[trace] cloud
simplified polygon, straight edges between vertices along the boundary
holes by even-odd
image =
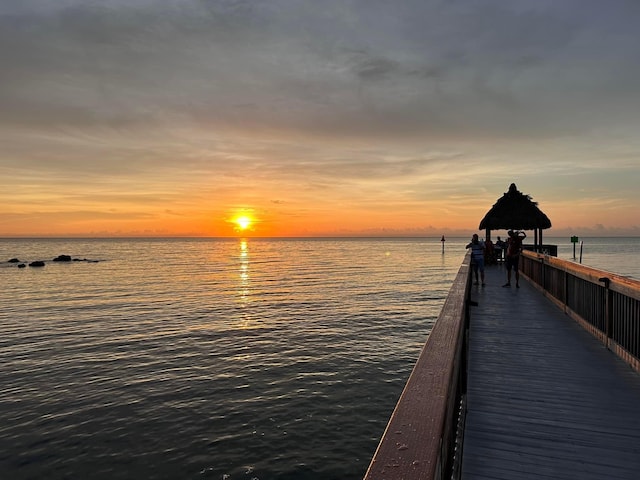
[[[55,121],[76,126],[96,126],[119,129],[148,128],[171,122],[191,120],[217,128],[270,126],[275,129],[361,136],[405,132],[413,134],[494,135],[499,133],[537,136],[588,128],[601,123],[593,114],[607,114],[611,120],[624,117],[637,107],[640,70],[632,40],[637,37],[624,10],[601,6],[596,2],[563,2],[562,7],[543,2],[532,7],[529,2],[405,2],[395,3],[326,1],[321,9],[311,2],[180,2],[66,2],[58,9],[33,1],[2,18],[2,57],[10,68],[3,69],[0,122],[45,127]],[[608,24],[583,22],[602,12]],[[606,105],[597,99],[607,93]]]
[[[173,202],[188,193],[216,200],[228,194],[238,203],[277,198],[282,210],[318,197],[334,205],[414,205],[447,198],[450,212],[492,201],[514,180],[539,200],[585,196],[600,181],[612,199],[626,198],[615,205],[628,205],[637,176],[640,81],[639,37],[640,3],[622,0],[604,3],[593,0],[435,1],[329,0],[324,1],[160,0],[56,0],[25,0],[0,4],[0,137],[4,192],[2,200],[14,206],[12,198],[42,202],[42,193],[80,204],[90,199],[138,201],[155,208],[153,197]],[[581,185],[566,194],[568,177]]]

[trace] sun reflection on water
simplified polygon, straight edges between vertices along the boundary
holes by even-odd
[[[250,281],[249,272],[249,256],[248,243],[244,238],[240,242],[240,256],[239,254],[240,262],[239,270],[240,272],[239,276],[240,278],[240,292],[242,299],[249,294],[249,279]]]
[[[246,309],[249,304],[251,291],[250,290],[250,261],[248,243],[246,239],[241,239],[239,246],[240,250],[239,257],[239,273],[238,296],[239,303],[241,308]],[[245,311],[243,317],[242,328],[248,328],[250,320],[249,312]]]

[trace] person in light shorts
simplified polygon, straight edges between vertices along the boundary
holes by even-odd
[[[480,277],[482,282],[482,286],[485,286],[485,262],[484,257],[485,245],[484,241],[480,240],[477,234],[473,234],[471,242],[466,247],[468,250],[470,247],[472,252],[471,257],[471,265],[475,278],[475,284],[479,284],[478,273],[480,271]]]

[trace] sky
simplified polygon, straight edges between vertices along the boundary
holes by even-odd
[[[545,235],[640,236],[640,3],[636,0],[321,0],[0,0],[0,236],[413,236],[472,235],[491,206],[515,183],[520,191],[531,196],[553,224]]]

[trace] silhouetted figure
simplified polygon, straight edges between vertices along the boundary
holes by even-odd
[[[485,248],[485,243],[479,239],[478,235],[474,234],[472,237],[472,241],[466,246],[467,249],[470,248],[472,249],[471,260],[471,265],[475,278],[475,282],[476,286],[479,283],[478,278],[478,272],[480,272],[480,276],[482,281],[482,286],[485,286],[484,252]]]
[[[504,256],[503,254],[507,246],[507,243],[502,240],[500,236],[498,236],[495,245],[496,258],[500,261],[502,261]]]
[[[522,242],[526,237],[526,233],[523,231],[517,231],[509,230],[508,233],[509,237],[507,243],[505,263],[507,271],[507,283],[502,286],[505,287],[511,287],[511,271],[514,270],[515,274],[516,288],[519,288],[519,263],[520,253],[522,249]]]
[[[491,265],[496,264],[495,249],[493,244],[491,240],[487,239],[486,241],[485,239],[485,262],[487,265]]]

